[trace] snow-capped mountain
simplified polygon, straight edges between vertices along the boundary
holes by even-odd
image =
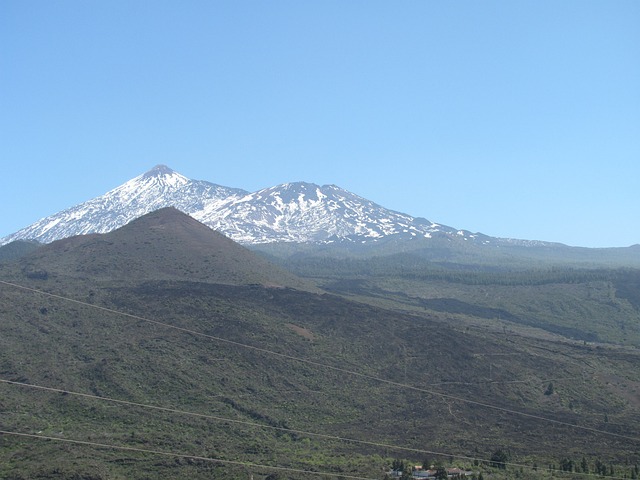
[[[178,209],[193,216],[196,212],[213,210],[225,202],[241,198],[249,193],[243,190],[224,187],[203,181],[191,180],[163,165],[159,165],[147,172],[100,196],[47,217],[0,240],[0,244],[22,239],[31,239],[46,243],[59,239],[77,235],[93,233],[105,233],[120,227],[145,214],[163,207],[174,206]]]
[[[252,193],[239,189],[225,187],[199,180],[190,180],[162,164],[103,195],[45,218],[1,240],[0,245],[22,239],[38,240],[45,243],[75,235],[93,233],[105,233],[120,227],[132,220],[159,208],[173,206],[214,229],[243,244],[256,244],[278,242],[325,243],[344,241],[369,242],[391,237],[421,238],[442,235],[486,242],[489,237],[455,229],[387,209],[334,185],[320,186],[303,182],[283,184]]]
[[[209,213],[195,214],[195,218],[241,243],[249,244],[277,242],[322,243],[345,240],[362,241],[381,239],[391,235],[416,236],[428,237],[437,232],[455,233],[453,229],[389,210],[334,185],[320,186],[304,182],[282,184],[249,194],[238,200],[228,203]]]

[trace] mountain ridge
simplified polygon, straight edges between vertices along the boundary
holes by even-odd
[[[332,184],[322,186],[307,182],[286,183],[252,192],[236,188],[226,187],[202,180],[191,180],[163,164],[152,169],[97,197],[42,219],[0,240],[0,246],[16,240],[35,240],[44,243],[75,235],[106,232],[119,228],[133,219],[157,209],[172,206],[238,242],[247,245],[287,242],[327,244],[339,242],[370,243],[390,239],[429,238],[442,235],[478,243],[490,243],[498,240],[481,234],[476,234],[391,210]],[[548,245],[547,241],[535,243]]]

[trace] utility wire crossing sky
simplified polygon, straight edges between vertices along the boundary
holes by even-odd
[[[8,0],[0,3],[0,147],[2,167],[0,236],[8,235],[48,215],[100,195],[161,163],[189,177],[252,191],[292,181],[335,184],[391,209],[454,227],[493,236],[552,241],[591,247],[628,246],[640,242],[640,3],[634,0],[498,1],[360,1],[193,1],[27,2]]]

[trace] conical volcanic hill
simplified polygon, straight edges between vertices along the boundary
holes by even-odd
[[[35,275],[56,275],[76,277],[89,277],[102,280],[119,280],[132,282],[155,280],[184,280],[237,285],[250,284],[297,288],[306,288],[305,282],[277,267],[228,238],[174,208],[168,207],[147,214],[110,233],[77,236],[63,239],[42,247],[23,259],[23,269],[27,272],[39,272]]]

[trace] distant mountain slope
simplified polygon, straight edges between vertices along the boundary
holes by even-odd
[[[46,275],[85,276],[107,280],[137,281],[165,279],[198,281],[239,285],[256,284],[308,289],[305,282],[266,261],[262,258],[176,209],[168,207],[149,213],[110,233],[76,236],[56,241],[42,247],[22,259],[23,270],[41,276]]]
[[[435,235],[442,235],[487,243],[491,238],[433,223],[427,220],[392,211],[334,185],[321,186],[302,182],[285,184],[250,193],[243,190],[225,187],[203,181],[191,180],[165,166],[160,165],[101,196],[45,218],[0,240],[0,245],[19,239],[30,239],[46,243],[71,236],[92,233],[106,233],[122,226],[135,218],[160,208],[172,206],[243,244],[259,244],[279,242],[317,243],[350,242],[362,243],[392,238],[429,238]]]
[[[5,245],[0,246],[0,262],[3,262],[15,260],[23,256],[40,247],[40,243],[33,241],[17,240]]]

